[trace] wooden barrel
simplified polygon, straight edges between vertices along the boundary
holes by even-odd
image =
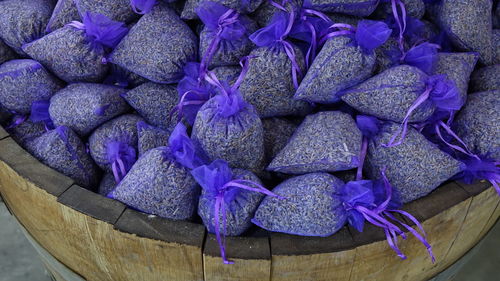
[[[220,260],[218,247],[214,236],[207,233],[202,225],[151,216],[129,209],[121,203],[104,197],[80,187],[68,178],[42,164],[22,149],[0,128],[0,192],[8,208],[35,240],[57,260],[87,280],[173,280],[284,280],[289,281],[324,280],[427,280],[447,268],[477,243],[497,220],[500,214],[499,200],[493,189],[485,182],[469,185],[452,182],[445,184],[426,197],[408,204],[403,207],[423,223],[437,260],[432,264],[421,243],[409,234],[407,241],[400,241],[400,248],[408,257],[407,261],[399,259],[386,243],[384,233],[378,228],[367,226],[363,234],[347,227],[328,238],[301,237],[262,231],[252,236],[227,238],[227,254],[236,264],[224,265]]]

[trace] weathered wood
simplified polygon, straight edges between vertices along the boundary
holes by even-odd
[[[446,184],[427,196],[403,207],[422,222],[437,259],[436,264],[431,264],[424,246],[410,235],[407,241],[399,241],[400,248],[409,258],[402,262],[387,244],[382,230],[367,224],[364,233],[351,232],[347,227],[336,234],[326,238],[297,236],[273,233],[268,237],[243,237],[227,238],[227,250],[229,258],[235,261],[236,265],[223,265],[219,256],[218,247],[213,235],[208,235],[204,245],[205,229],[199,224],[167,220],[125,208],[121,203],[101,196],[73,184],[73,181],[38,162],[8,137],[0,141],[0,192],[11,211],[39,244],[57,260],[87,280],[280,280],[295,281],[320,280],[424,280],[435,275],[473,246],[491,227],[500,215],[499,200],[494,190],[483,185],[471,186],[453,183]]]
[[[271,280],[288,281],[315,281],[338,280],[348,280],[353,268],[353,262],[355,253],[354,242],[352,236],[346,227],[330,237],[305,237],[275,233],[271,233],[271,247],[272,259]]]
[[[1,140],[8,137],[9,135],[7,131],[1,126],[0,127],[0,140]]]
[[[475,196],[473,198],[466,216],[461,228],[454,242],[450,248],[444,260],[449,261],[450,266],[452,261],[456,260],[466,253],[470,249],[470,245],[475,245],[482,237],[480,234],[492,215],[496,207],[496,204],[499,200],[498,196],[493,188],[491,188],[490,184],[480,183],[475,183],[477,184],[463,186],[468,192],[470,189]],[[482,190],[482,193],[477,193],[477,190]]]
[[[110,199],[88,190],[77,185],[73,185],[58,198],[58,202],[94,218],[111,224],[115,224],[120,216],[127,206],[118,201]]]
[[[15,141],[10,138],[0,140],[0,160],[2,161],[16,171],[16,173],[26,180],[19,180],[18,188],[26,188],[27,181],[48,192],[48,193],[57,197],[69,188],[73,184],[73,180],[57,172],[41,163],[28,153],[21,148]]]
[[[270,274],[271,272],[271,255],[269,245],[269,239],[266,237],[226,237],[226,255],[229,260],[235,262],[232,265],[224,264],[220,255],[220,250],[215,235],[209,234],[206,239],[203,255],[205,280],[224,281],[235,281],[239,280],[258,281],[267,281],[271,280]]]

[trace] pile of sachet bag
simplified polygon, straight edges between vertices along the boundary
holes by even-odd
[[[412,215],[401,210],[402,204],[424,197],[449,179],[470,183],[476,180],[489,180],[499,193],[500,129],[500,29],[500,4],[490,0],[165,0],[0,0],[0,121],[14,139],[40,161],[71,178],[81,186],[122,202],[131,208],[168,219],[202,221],[210,233],[216,233],[224,263],[231,263],[225,255],[224,237],[242,235],[257,226],[269,231],[308,236],[330,236],[347,224],[362,232],[365,221],[385,230],[389,245],[403,259],[396,239],[410,233],[420,240],[434,258],[423,227]]]

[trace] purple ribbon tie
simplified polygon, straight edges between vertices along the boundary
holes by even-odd
[[[261,193],[272,197],[276,197],[280,199],[284,198],[275,194],[268,190],[264,187],[252,181],[244,180],[233,180],[228,182],[221,187],[217,196],[214,209],[215,221],[215,232],[221,255],[224,264],[234,264],[234,262],[228,260],[226,256],[225,246],[226,230],[227,219],[226,216],[226,208],[225,204],[226,202],[225,198],[227,190],[232,187],[244,190]],[[222,217],[223,231],[222,236],[220,230],[220,224],[219,217],[222,210]]]

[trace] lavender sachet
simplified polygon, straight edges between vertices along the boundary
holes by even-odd
[[[139,159],[128,173],[112,192],[108,194],[108,197],[118,200],[140,211],[170,219],[183,220],[192,218],[195,212],[200,189],[190,171],[202,164],[200,160],[196,155],[194,147],[183,125],[179,123],[169,139],[168,145],[150,150]]]
[[[105,78],[110,66],[106,63],[108,54],[120,41],[127,34],[128,30],[122,22],[115,22],[103,15],[88,12],[82,16],[83,22],[73,22],[62,28],[56,30],[41,38],[23,46],[23,50],[30,56],[43,64],[59,77],[67,82],[100,82]]]

